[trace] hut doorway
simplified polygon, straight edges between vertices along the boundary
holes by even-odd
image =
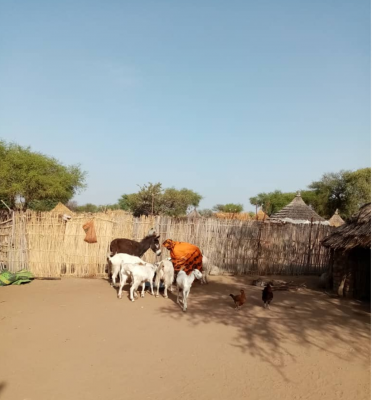
[[[353,269],[354,273],[353,297],[361,300],[371,302],[371,250],[369,249],[358,248],[352,251],[353,256],[355,268]]]

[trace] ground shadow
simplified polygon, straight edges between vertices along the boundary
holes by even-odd
[[[5,382],[0,382],[0,398],[5,389],[7,385]]]
[[[251,285],[251,280],[246,277],[229,277],[229,282],[212,282],[208,285],[200,285],[196,283],[192,287],[188,313],[176,312],[173,303],[176,299],[176,291],[169,295],[173,302],[162,307],[159,312],[175,320],[186,318],[189,323],[195,326],[212,323],[216,323],[226,326],[236,326],[238,333],[231,345],[272,365],[284,379],[288,379],[283,375],[282,370],[286,361],[296,362],[296,357],[291,353],[289,344],[294,342],[303,346],[311,346],[334,355],[345,362],[354,357],[362,358],[369,364],[369,353],[365,347],[365,339],[362,343],[361,338],[368,339],[370,335],[370,309],[361,303],[331,298],[325,294],[305,289],[297,292],[281,291],[274,292],[274,299],[271,310],[265,310],[261,299],[262,289]],[[246,290],[247,301],[241,310],[234,310],[234,304],[229,294],[238,294],[241,288]],[[350,349],[347,353],[342,348]]]

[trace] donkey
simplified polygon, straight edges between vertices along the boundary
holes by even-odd
[[[142,257],[149,248],[158,256],[160,256],[161,252],[159,240],[160,234],[158,237],[155,231],[152,227],[148,233],[146,237],[139,242],[125,238],[121,238],[115,239],[110,243],[110,247],[111,257],[118,253],[123,253],[134,256]]]
[[[112,257],[116,254],[121,253],[127,254],[133,256],[142,257],[149,248],[157,255],[155,256],[160,256],[161,252],[159,240],[160,235],[157,236],[155,231],[152,227],[149,231],[146,237],[139,242],[130,239],[122,238],[114,239],[110,244],[110,257],[108,257],[109,273],[113,274],[112,265],[110,259]],[[115,286],[116,273],[112,278]]]

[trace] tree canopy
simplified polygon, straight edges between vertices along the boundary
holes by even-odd
[[[130,210],[135,216],[146,215],[155,215],[162,214],[172,216],[180,216],[185,215],[190,207],[197,207],[202,199],[202,196],[192,190],[184,188],[179,190],[174,188],[169,188],[163,189],[161,183],[150,183],[140,186],[139,192],[135,193],[122,195],[118,202],[120,208],[124,210]]]
[[[243,205],[241,204],[227,203],[229,204],[218,204],[213,207],[213,210],[217,212],[234,213],[241,213],[243,210]]]
[[[330,173],[324,174],[321,180],[312,182],[309,186],[314,194],[314,209],[321,215],[330,218],[337,208],[342,217],[347,218],[357,212],[362,205],[371,201],[371,168],[364,168],[354,171],[341,171],[337,173]]]
[[[359,210],[360,206],[371,201],[371,168],[365,168],[354,171],[342,171],[335,173],[330,173],[324,174],[320,180],[312,182],[309,186],[309,190],[301,191],[301,195],[306,204],[310,205],[318,214],[325,218],[329,219],[334,213],[337,208],[340,214],[343,218],[347,218]],[[260,206],[265,213],[271,215],[277,212],[293,200],[296,194],[295,192],[286,192],[284,193],[279,190],[273,192],[265,193],[260,193],[256,196],[249,199],[251,204]]]
[[[22,209],[33,208],[40,210],[47,210],[52,208],[59,202],[65,203],[71,199],[80,190],[86,187],[85,182],[86,173],[81,170],[79,165],[65,166],[54,158],[37,152],[32,151],[29,147],[23,147],[16,144],[8,144],[4,141],[0,141],[0,199],[4,201],[12,208],[18,208]]]

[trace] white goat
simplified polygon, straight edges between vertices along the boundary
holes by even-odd
[[[136,263],[144,265],[147,264],[142,260],[139,257],[130,255],[123,253],[117,253],[112,257],[108,256],[108,258],[111,264],[111,268],[112,280],[111,286],[115,287],[116,283],[116,278],[119,273],[122,263],[132,263],[132,264]]]
[[[158,267],[156,273],[155,284],[156,288],[157,286],[156,297],[160,297],[159,296],[160,281],[163,281],[165,286],[164,293],[164,297],[168,299],[167,291],[168,287],[172,293],[172,285],[174,278],[174,268],[172,263],[169,259],[165,259],[157,263]]]
[[[148,263],[142,264],[138,264],[122,263],[120,271],[120,287],[118,293],[118,298],[122,299],[122,289],[126,282],[128,276],[131,276],[132,280],[132,284],[130,290],[130,300],[134,302],[134,291],[138,291],[137,290],[140,284],[142,287],[141,297],[144,297],[145,285],[146,281],[150,283],[151,295],[154,295],[153,288],[153,281],[157,266],[153,264]]]
[[[208,276],[213,266],[208,257],[204,255],[202,257],[202,275],[201,284],[208,284]]]
[[[202,273],[198,270],[193,270],[189,276],[183,271],[180,271],[177,276],[176,282],[177,286],[177,302],[179,305],[179,298],[180,290],[182,290],[183,294],[183,311],[185,312],[187,309],[187,299],[189,295],[192,283],[193,283],[194,279],[202,279]]]

